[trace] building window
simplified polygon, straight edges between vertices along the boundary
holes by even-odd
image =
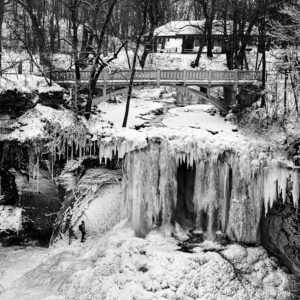
[[[194,41],[194,46],[196,47],[200,47],[200,38],[198,37],[196,37]]]

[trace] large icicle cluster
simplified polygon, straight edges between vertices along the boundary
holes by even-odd
[[[266,213],[276,200],[281,199],[285,202],[289,195],[297,208],[299,197],[299,171],[283,162],[272,158],[272,153],[241,154],[228,149],[222,151],[206,147],[201,141],[184,143],[176,140],[165,140],[160,143],[150,143],[145,149],[127,153],[124,164],[123,181],[124,199],[123,208],[125,216],[131,220],[136,231],[141,235],[145,235],[153,226],[171,224],[178,199],[177,192],[177,168],[184,163],[189,168],[196,168],[196,173],[194,185],[194,192],[190,200],[193,204],[195,217],[194,227],[205,232],[208,238],[212,238],[217,230],[225,231],[232,240],[248,243],[258,243],[260,238],[259,233],[260,220],[264,211]]]

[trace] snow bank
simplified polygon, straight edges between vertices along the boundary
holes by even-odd
[[[145,123],[145,119],[140,118],[152,111],[164,108],[164,102],[155,102],[150,100],[158,99],[161,91],[158,89],[152,90],[152,94],[149,89],[147,90],[143,90],[139,93],[139,97],[131,99],[131,101],[127,127],[131,127]],[[113,104],[105,102],[100,103],[97,108],[101,111],[101,116],[103,120],[112,122],[117,128],[121,128],[123,122],[123,118],[125,113],[125,109],[126,103],[122,102],[118,104]],[[90,125],[92,131],[94,126]],[[96,117],[99,118],[99,116]]]
[[[2,298],[7,300],[12,299],[79,299],[123,300],[194,299],[271,299],[289,299],[289,276],[282,271],[273,260],[269,259],[266,252],[263,248],[247,248],[236,245],[231,245],[219,253],[211,251],[204,252],[201,243],[198,249],[198,253],[185,253],[177,251],[176,239],[163,237],[159,232],[153,232],[144,239],[136,238],[133,230],[126,228],[117,228],[101,238],[88,239],[83,245],[78,242],[74,243],[70,246],[57,246],[50,249],[48,255],[40,265],[34,267],[14,283],[11,288],[3,291]],[[9,272],[13,266],[6,266],[5,272]],[[23,259],[27,260],[27,255],[24,249]],[[37,261],[42,255],[37,252]]]
[[[21,229],[22,225],[22,209],[17,207],[7,206],[0,205],[0,232],[8,232],[12,231],[13,232],[17,232]]]
[[[17,74],[19,75],[11,74],[4,74],[0,79],[0,94],[8,90],[16,91],[24,93],[31,93],[35,91],[39,93],[47,93],[54,92],[63,91],[62,87],[55,83],[53,83],[50,87],[44,77],[27,74]]]
[[[58,110],[38,104],[34,108],[28,111],[23,115],[16,120],[10,123],[6,128],[11,132],[7,134],[0,133],[0,141],[11,141],[15,140],[20,142],[20,143],[33,141],[37,139],[45,139],[49,138],[51,134],[55,134],[55,130],[59,128],[62,130],[71,127],[76,127],[76,119],[74,115],[69,111],[64,109]]]

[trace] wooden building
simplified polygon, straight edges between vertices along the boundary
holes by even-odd
[[[160,27],[155,30],[156,48],[158,52],[187,53],[196,53],[203,42],[204,36],[204,32],[205,20],[200,20],[196,21],[172,21]],[[213,25],[212,36],[212,40],[215,53],[222,53],[226,42],[224,35],[224,25],[222,21],[216,20]],[[254,27],[248,47],[257,46],[259,39],[257,27]],[[229,39],[232,34],[232,22],[228,20],[227,27],[227,32]],[[202,49],[204,53],[206,48]]]

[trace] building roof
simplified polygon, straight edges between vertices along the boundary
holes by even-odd
[[[154,35],[158,37],[173,37],[185,35],[200,35],[204,32],[205,19],[201,20],[179,21],[172,21],[163,25],[159,27],[155,30]],[[223,30],[224,24],[222,20],[215,20],[213,23],[213,29],[212,34],[217,35],[223,35]],[[233,22],[228,20],[227,26],[229,33],[232,31],[232,26]],[[258,34],[258,30],[255,26],[252,31],[252,34]]]
[[[205,22],[204,20],[201,20],[197,21],[172,21],[166,24],[159,27],[155,30],[155,36],[169,36],[184,35],[188,35],[201,34],[203,31],[204,26]]]

